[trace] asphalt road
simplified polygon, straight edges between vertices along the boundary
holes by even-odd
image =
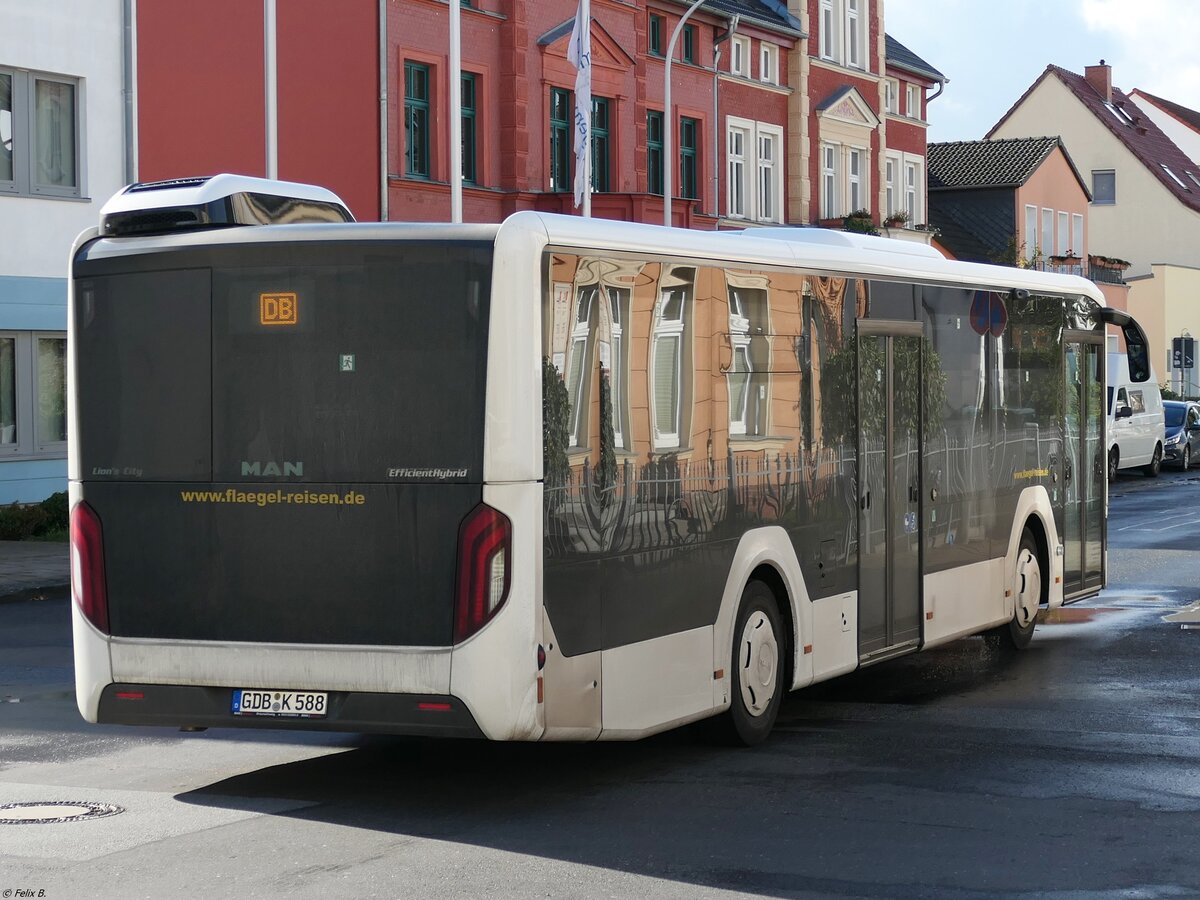
[[[70,823],[0,825],[0,890],[45,890],[45,898],[329,897],[962,897],[1162,898],[1200,896],[1200,630],[1186,630],[1162,617],[1200,600],[1200,476],[1119,476],[1110,495],[1110,589],[1041,623],[1027,652],[1002,654],[976,638],[876,667],[790,696],[770,742],[752,751],[713,747],[690,729],[636,744],[508,745],[212,731],[201,734],[87,726],[74,710],[66,601],[0,604],[0,802],[90,801],[123,807],[119,815]]]

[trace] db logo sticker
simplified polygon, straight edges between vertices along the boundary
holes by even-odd
[[[296,325],[298,321],[298,310],[297,295],[293,293],[261,293],[260,298],[260,324],[265,326]]]

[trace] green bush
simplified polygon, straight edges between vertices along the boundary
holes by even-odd
[[[24,540],[58,534],[65,534],[68,528],[68,501],[66,492],[58,492],[38,504],[29,505],[15,504],[0,506],[0,540]]]

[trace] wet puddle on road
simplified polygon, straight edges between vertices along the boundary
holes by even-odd
[[[1097,617],[1103,614],[1123,611],[1119,608],[1113,607],[1096,607],[1090,608],[1068,607],[1063,607],[1055,609],[1039,611],[1038,620],[1038,625],[1076,624],[1092,622]]]

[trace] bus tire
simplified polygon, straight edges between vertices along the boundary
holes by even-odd
[[[1037,540],[1030,528],[1026,527],[1022,533],[1018,549],[1015,574],[1016,588],[1013,618],[1006,624],[991,630],[985,635],[993,645],[1015,649],[1025,649],[1030,643],[1035,629],[1038,610],[1043,600],[1042,560]]]
[[[1153,456],[1151,462],[1143,467],[1142,471],[1147,477],[1156,478],[1159,474],[1161,469],[1163,449],[1161,444],[1156,444]]]
[[[769,586],[759,580],[749,582],[743,592],[735,622],[730,658],[730,708],[719,720],[719,734],[726,742],[737,745],[752,746],[761,743],[769,734],[776,720],[782,700],[786,656],[788,643],[783,633],[775,595]]]

